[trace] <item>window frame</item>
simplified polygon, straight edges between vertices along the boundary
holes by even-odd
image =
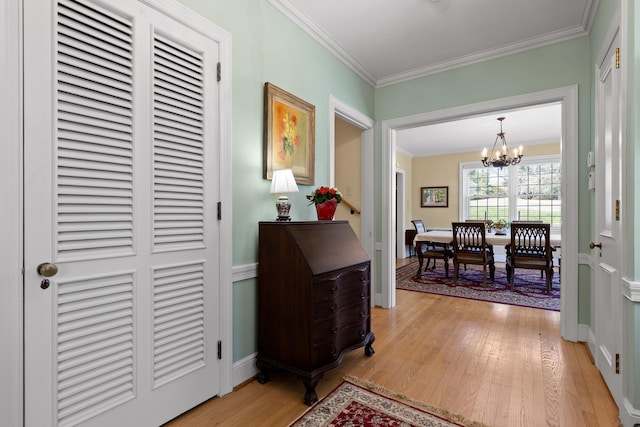
[[[468,216],[468,206],[466,202],[468,195],[467,191],[468,187],[465,171],[471,169],[480,169],[484,167],[479,161],[474,161],[470,162],[459,162],[459,211],[458,215],[461,220],[465,220]],[[515,203],[515,196],[517,193],[517,183],[516,166],[508,166],[509,170],[508,174],[509,212],[509,222],[517,218],[517,203]],[[564,171],[562,168],[562,158],[561,153],[555,154],[523,157],[519,165],[537,164],[560,163],[562,173],[564,176]],[[554,233],[560,233],[560,227],[552,227],[551,230]]]

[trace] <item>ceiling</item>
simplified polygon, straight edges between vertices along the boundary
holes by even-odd
[[[371,84],[377,86],[392,84],[466,65],[589,34],[599,0],[340,0],[268,0],[274,5]]]
[[[420,157],[464,152],[477,151],[479,157],[483,147],[491,150],[501,127],[497,117],[505,117],[502,126],[506,140],[510,148],[515,148],[522,145],[526,156],[526,147],[532,145],[559,142],[561,138],[561,104],[554,103],[523,109],[507,111],[498,111],[489,115],[478,116],[408,129],[398,130],[396,134],[397,148],[406,155],[413,157]]]
[[[366,81],[374,87],[381,87],[586,35],[587,36],[600,0],[317,0],[268,0],[277,8]],[[431,155],[437,147],[449,146],[449,152],[466,151],[463,147],[457,148],[453,142],[458,140],[466,143],[468,148],[492,144],[499,127],[496,118],[500,115],[507,117],[504,126],[509,145],[518,145],[521,138],[527,140],[548,142],[550,129],[556,129],[555,142],[560,139],[558,106],[556,110],[544,108],[528,116],[523,112],[497,112],[486,117],[407,130],[402,138],[397,139],[398,146],[416,156],[428,149],[418,141],[429,141]],[[412,141],[405,144],[404,135]]]

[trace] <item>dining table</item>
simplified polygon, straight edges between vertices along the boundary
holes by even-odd
[[[420,277],[423,265],[422,246],[428,244],[433,244],[444,247],[446,249],[452,245],[453,241],[453,233],[451,229],[439,229],[435,230],[429,230],[423,233],[417,233],[414,238],[413,242],[419,263],[418,270],[416,277]],[[486,232],[486,242],[496,246],[505,246],[511,242],[511,235],[510,231],[499,233],[493,232]],[[551,246],[558,249],[561,245],[561,235],[553,233],[549,235]]]

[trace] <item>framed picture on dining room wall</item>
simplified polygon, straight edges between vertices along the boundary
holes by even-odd
[[[441,187],[421,187],[421,207],[448,207],[448,186],[443,186]]]
[[[267,81],[264,88],[264,179],[272,179],[274,170],[291,169],[298,185],[314,185],[314,173],[315,106],[272,84]]]

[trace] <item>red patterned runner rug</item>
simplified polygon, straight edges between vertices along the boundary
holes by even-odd
[[[487,287],[482,286],[482,266],[468,265],[466,272],[461,265],[457,286],[453,282],[453,267],[449,266],[449,279],[445,278],[444,264],[438,260],[435,270],[430,268],[425,272],[424,267],[419,279],[416,278],[418,264],[417,261],[396,269],[396,288],[406,290],[450,296],[513,305],[556,311],[560,311],[560,274],[556,270],[552,277],[552,290],[550,295],[546,293],[546,286],[545,279],[540,277],[540,271],[534,270],[516,269],[515,288],[512,292],[506,277],[506,269],[502,266],[496,266],[494,282],[490,281],[487,268]]]
[[[487,427],[483,424],[475,422],[465,422],[463,417],[451,414],[447,411],[427,405],[386,389],[371,382],[351,376],[346,376],[342,384],[312,407],[307,410],[301,417],[292,423],[289,427],[334,427],[361,426],[410,427],[417,426],[444,427],[456,426],[471,427]]]

